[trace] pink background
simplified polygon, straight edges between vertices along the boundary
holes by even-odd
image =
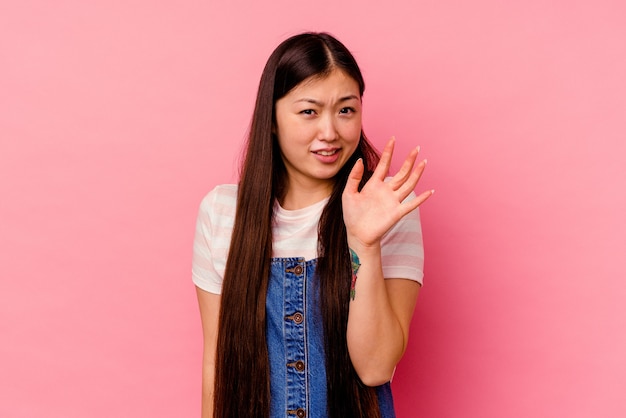
[[[410,346],[393,381],[400,418],[603,417],[626,416],[626,261],[626,169],[626,8],[622,1],[396,1],[381,6],[349,0],[341,2],[146,1],[17,1],[0,4],[0,417],[199,417],[201,332],[190,268],[192,238],[198,201],[216,183],[234,181],[241,142],[248,125],[259,75],[270,51],[287,36],[303,30],[326,30],[340,37],[356,55],[366,77],[365,129],[377,147],[396,134],[402,154],[419,143],[430,165],[419,189],[436,188],[437,194],[422,209],[427,257],[426,280],[416,312]]]

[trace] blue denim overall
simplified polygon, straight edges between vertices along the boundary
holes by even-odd
[[[307,261],[303,258],[273,258],[266,302],[266,328],[270,367],[271,418],[305,417],[318,418],[327,417],[327,402],[325,362],[322,317],[319,309],[315,309],[315,290],[314,275],[317,264],[316,260]],[[382,418],[395,418],[390,383],[376,387]]]

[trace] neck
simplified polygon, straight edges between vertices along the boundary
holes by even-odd
[[[289,180],[286,192],[280,202],[282,208],[288,210],[295,210],[310,206],[330,196],[332,189],[332,182],[303,186]]]

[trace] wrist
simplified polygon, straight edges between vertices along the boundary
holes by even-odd
[[[366,243],[354,237],[348,236],[348,247],[353,251],[360,257],[366,257],[371,254],[380,254],[381,249],[380,240],[377,240],[371,243]]]

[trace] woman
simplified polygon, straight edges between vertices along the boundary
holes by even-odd
[[[194,246],[193,280],[197,287],[204,337],[203,380],[203,417],[327,417],[394,417],[389,380],[406,347],[410,323],[422,276],[421,229],[416,208],[434,192],[428,191],[416,197],[412,192],[425,166],[425,160],[415,166],[418,150],[412,149],[397,175],[386,179],[395,141],[390,139],[380,158],[365,138],[361,126],[363,79],[355,60],[345,46],[327,33],[304,33],[287,39],[271,54],[262,75],[238,185],[219,185],[201,203]]]

